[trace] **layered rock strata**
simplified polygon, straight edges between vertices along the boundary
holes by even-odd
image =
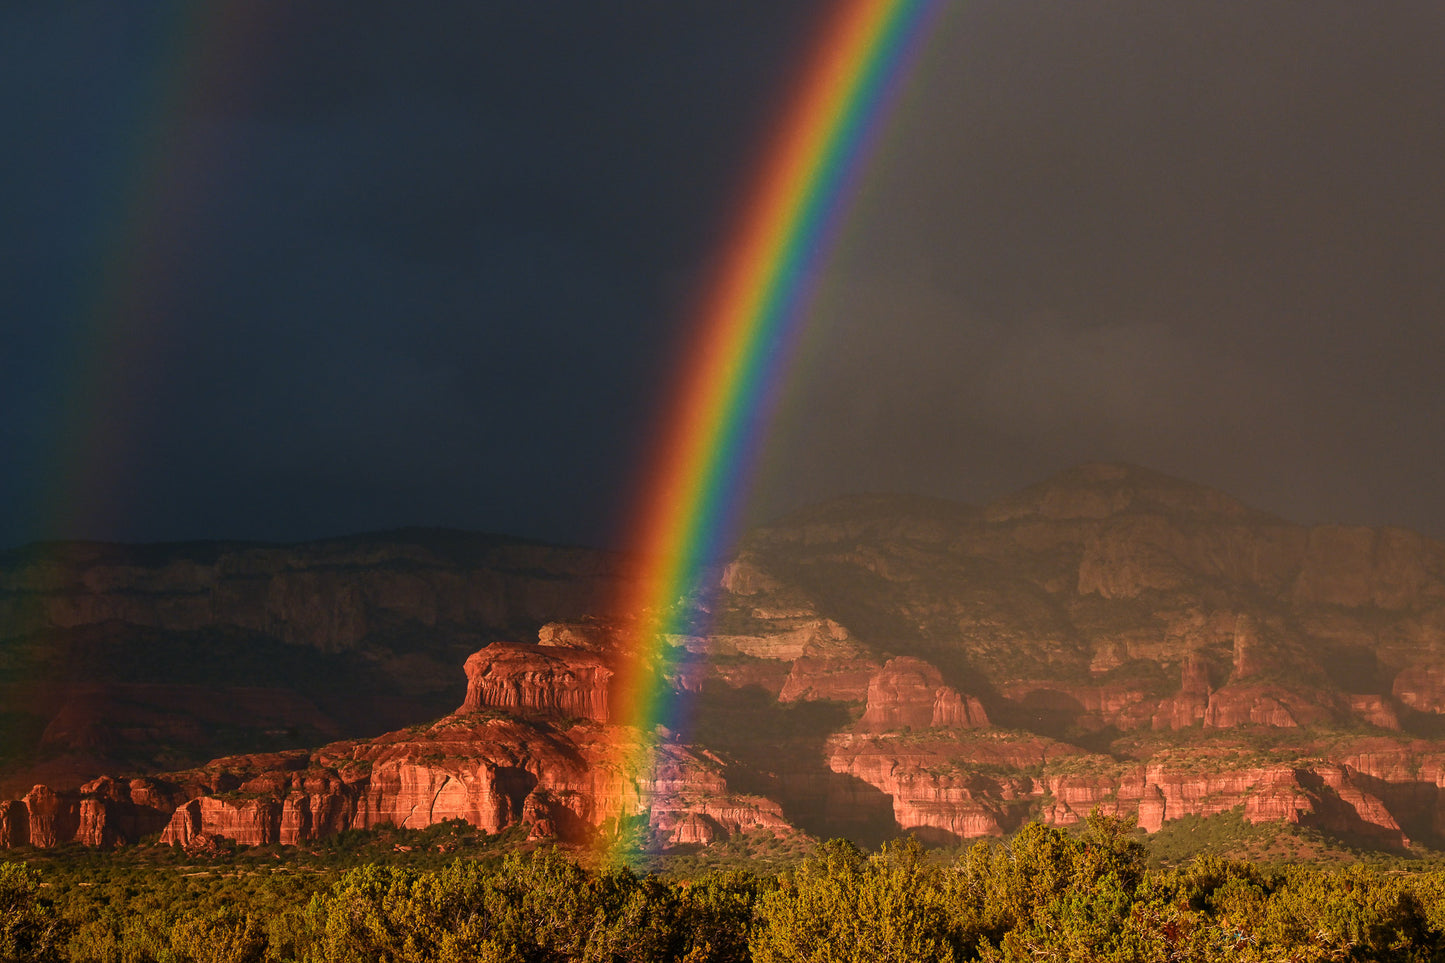
[[[0,745],[14,752],[0,751],[0,796],[19,796],[37,782],[71,786],[121,766],[154,772],[258,747],[282,749],[366,736],[446,713],[461,699],[454,666],[486,641],[527,636],[548,620],[579,618],[613,595],[626,576],[618,558],[599,551],[548,546],[464,532],[415,530],[288,545],[201,543],[147,546],[55,542],[0,553],[0,707]]]
[[[998,740],[961,740],[954,734],[902,736],[839,735],[830,745],[830,764],[835,771],[858,777],[891,797],[898,826],[926,837],[955,839],[1004,834],[1034,815],[1053,825],[1075,825],[1096,808],[1111,815],[1134,815],[1146,831],[1158,831],[1166,821],[1188,816],[1211,816],[1238,808],[1250,823],[1274,821],[1310,826],[1396,848],[1410,845],[1405,823],[1436,833],[1445,784],[1390,770],[1385,778],[1344,762],[1249,762],[1230,755],[1167,753],[1150,762],[1120,763],[1059,744],[1000,736]],[[1445,755],[1437,750],[1429,764],[1436,775]],[[1391,757],[1403,758],[1410,750],[1397,745]]]
[[[600,653],[572,648],[502,643],[494,643],[468,658],[464,667],[468,681],[466,697],[460,711],[466,713],[489,707],[511,711],[530,711],[586,719],[601,723],[609,722],[613,700],[612,681],[616,673],[611,659]]]
[[[867,729],[882,730],[910,727],[926,728],[939,727],[979,728],[990,725],[987,716],[978,700],[944,684],[939,670],[923,660],[905,657],[893,659],[870,676],[867,687],[866,708],[860,725]]]
[[[168,780],[97,780],[77,792],[57,793],[39,785],[20,801],[0,803],[0,845],[50,847],[68,842],[110,846],[162,828],[161,842],[203,847],[223,838],[245,845],[299,845],[347,830],[389,825],[416,829],[457,818],[490,833],[527,823],[534,833],[581,841],[640,817],[660,845],[704,844],[746,830],[791,831],[778,806],[765,798],[730,791],[718,757],[607,722],[612,668],[608,658],[581,649],[493,644],[467,660],[468,698],[457,713],[436,723],[366,741],[338,742],[317,751],[230,757]]]
[[[1086,465],[979,509],[920,498],[860,496],[805,510],[748,536],[698,621],[714,630],[664,639],[665,651],[628,663],[629,625],[585,617],[575,596],[553,599],[518,568],[490,615],[549,610],[539,646],[493,644],[468,661],[464,711],[441,724],[280,760],[233,762],[174,776],[153,804],[137,802],[133,783],[55,793],[19,787],[0,809],[0,841],[135,838],[136,828],[107,830],[132,805],[169,819],[168,838],[309,839],[355,825],[416,825],[451,816],[489,827],[527,823],[534,834],[595,832],[609,821],[649,810],[658,838],[694,845],[746,825],[777,826],[777,806],[732,792],[722,776],[775,797],[799,826],[821,811],[836,825],[880,809],[896,827],[953,838],[1002,833],[1026,817],[1070,824],[1095,807],[1137,814],[1145,827],[1237,808],[1248,820],[1284,820],[1401,846],[1407,838],[1445,843],[1439,735],[1445,719],[1445,545],[1400,530],[1291,525],[1212,490],[1125,465]],[[482,643],[469,593],[414,550],[372,552],[332,546],[313,557],[248,548],[147,566],[101,558],[53,570],[31,560],[0,573],[0,616],[26,596],[20,625],[112,626],[89,618],[203,625],[201,594],[213,625],[238,591],[248,599],[245,623],[307,647],[360,652],[386,625],[468,640],[457,661]],[[616,679],[637,670],[673,686],[698,708],[698,747],[665,743],[653,774],[628,777],[616,754],[643,737],[616,725]],[[56,742],[101,750],[108,707],[135,701],[73,689],[77,708],[44,710]],[[385,671],[412,685],[435,685],[426,656],[390,653]],[[274,716],[305,717],[319,731],[325,714],[277,700]],[[576,589],[580,571],[558,575]]]

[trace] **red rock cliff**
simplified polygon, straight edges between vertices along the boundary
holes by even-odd
[[[472,712],[485,708],[548,713],[609,723],[612,703],[611,684],[616,673],[610,658],[598,652],[552,646],[545,647],[510,643],[493,643],[468,658],[464,666],[468,681],[466,697],[460,712]]]
[[[922,660],[907,657],[892,659],[869,678],[866,709],[860,725],[865,729],[882,730],[910,727],[916,728],[947,727],[973,728],[987,726],[988,718],[977,699],[944,685],[939,669]]]

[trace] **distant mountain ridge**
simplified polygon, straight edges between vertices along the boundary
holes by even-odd
[[[225,632],[256,633],[278,652],[358,656],[375,699],[390,685],[416,709],[448,702],[419,723],[461,704],[460,663],[475,683],[456,719],[510,718],[510,749],[488,748],[487,725],[438,722],[426,737],[396,733],[268,775],[266,756],[236,757],[215,787],[173,779],[221,802],[195,803],[181,836],[227,835],[223,785],[271,786],[254,805],[276,814],[319,803],[301,776],[338,789],[325,799],[331,830],[372,823],[372,792],[325,760],[384,758],[433,796],[413,798],[408,813],[451,812],[461,783],[491,826],[522,822],[584,834],[638,806],[649,809],[658,846],[698,844],[753,825],[872,840],[905,830],[943,841],[1007,832],[1029,817],[1070,825],[1095,808],[1136,816],[1151,831],[1176,818],[1237,811],[1250,821],[1289,821],[1390,848],[1445,839],[1445,544],[1400,529],[1294,525],[1210,489],[1126,464],[1084,465],[979,508],[912,496],[856,495],[802,510],[748,534],[720,574],[708,633],[675,639],[668,680],[691,695],[692,727],[674,735],[688,762],[676,790],[689,800],[685,813],[647,789],[583,768],[562,781],[528,745],[634,740],[605,715],[614,661],[630,659],[600,606],[621,575],[617,558],[575,550],[507,545],[480,550],[469,569],[421,545],[244,550],[201,569],[104,565],[30,584],[6,569],[0,595],[32,628],[0,642],[12,654],[18,637],[83,648],[85,632],[219,638]],[[496,809],[488,787],[515,784],[520,768],[528,785],[553,787],[546,799]],[[95,789],[44,805],[123,805]],[[53,745],[89,729],[46,724]],[[312,722],[297,737],[355,735]],[[268,709],[275,717],[308,718],[295,706]],[[735,802],[708,804],[709,785]]]
[[[0,554],[0,791],[26,789],[31,778],[81,778],[118,765],[150,771],[198,762],[223,752],[314,744],[325,738],[371,734],[445,713],[461,698],[456,666],[482,643],[531,633],[564,612],[575,618],[598,607],[620,577],[617,556],[597,550],[556,546],[513,538],[434,529],[412,529],[283,545],[227,542],[129,546],[81,541],[28,546]]]

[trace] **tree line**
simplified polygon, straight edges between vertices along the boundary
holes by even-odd
[[[1078,833],[1031,823],[1006,842],[984,842],[944,860],[909,838],[868,855],[844,840],[825,843],[795,868],[774,876],[732,870],[687,880],[637,874],[622,866],[587,869],[558,849],[544,848],[494,861],[459,859],[437,870],[374,862],[346,872],[324,889],[308,893],[304,881],[258,875],[194,898],[129,879],[98,889],[92,884],[48,887],[43,874],[19,862],[0,863],[0,963],[282,963],[858,963],[912,963],[916,961],[1240,961],[1445,961],[1445,872],[1390,872],[1358,865],[1334,870],[1306,867],[1266,870],[1250,863],[1205,855],[1182,867],[1151,871],[1130,822],[1094,815]]]

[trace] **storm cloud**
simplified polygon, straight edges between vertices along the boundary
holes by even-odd
[[[3,315],[0,545],[47,537],[288,539],[416,524],[452,525],[572,541],[611,542],[705,279],[809,43],[835,3],[454,4],[435,9],[311,1],[134,10],[98,3],[8,5],[0,14],[0,108],[13,146],[0,156]],[[1445,348],[1445,188],[1437,175],[1445,149],[1445,13],[1437,4],[974,2],[945,5],[863,177],[805,330],[761,464],[751,518],[852,490],[905,490],[980,502],[1083,460],[1127,460],[1223,488],[1290,519],[1400,524],[1445,536],[1445,392],[1437,370]]]

